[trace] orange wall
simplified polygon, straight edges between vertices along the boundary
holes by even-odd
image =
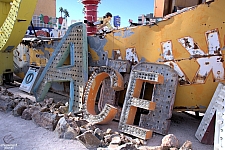
[[[38,0],[38,2],[35,10],[34,15],[39,15],[41,14],[52,17],[56,17],[56,0]]]

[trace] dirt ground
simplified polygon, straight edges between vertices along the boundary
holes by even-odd
[[[0,150],[8,149],[19,150],[48,150],[46,149],[53,150],[79,150],[86,149],[84,145],[82,145],[79,141],[73,140],[69,140],[59,139],[56,132],[49,131],[41,127],[39,127],[32,121],[23,120],[19,117],[14,117],[10,112],[8,113],[0,112]],[[197,118],[190,114],[186,113],[177,112],[173,112],[173,115],[170,128],[169,130],[169,134],[174,134],[179,140],[180,146],[187,140],[191,141],[193,146],[193,150],[213,150],[213,145],[209,145],[201,144],[195,137],[195,133],[202,118]],[[156,134],[154,133],[152,138],[146,142],[148,146],[159,146],[163,137],[162,135]],[[111,128],[117,132],[118,122],[113,122],[108,125],[98,125],[99,129],[106,130],[107,128]],[[13,88],[13,92],[21,95],[24,97],[27,97],[25,93],[22,92],[22,95],[19,91],[18,88]]]

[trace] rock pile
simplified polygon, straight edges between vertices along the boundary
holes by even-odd
[[[192,149],[192,144],[190,141],[186,141],[179,149],[179,141],[174,135],[170,134],[165,136],[162,140],[161,146],[146,146],[147,141],[136,138],[132,138],[122,133],[116,132],[109,128],[105,132],[85,120],[83,120],[81,116],[75,115],[71,113],[68,114],[68,103],[65,104],[60,102],[55,103],[53,98],[46,99],[42,102],[38,103],[34,102],[27,98],[23,98],[19,96],[16,96],[1,87],[0,88],[0,111],[9,112],[10,110],[15,117],[21,116],[22,119],[29,120],[33,120],[37,125],[54,132],[58,134],[59,138],[79,140],[81,142],[88,148],[94,148],[98,150],[138,150],[136,149],[143,150],[188,150]]]

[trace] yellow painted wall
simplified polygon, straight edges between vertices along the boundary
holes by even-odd
[[[104,48],[105,51],[108,51],[109,57],[110,59],[112,56],[112,50],[121,50],[122,58],[125,59],[126,53],[126,49],[131,47],[135,48],[139,59],[144,58],[149,62],[155,62],[159,59],[163,59],[162,56],[162,47],[161,42],[170,40],[172,43],[173,54],[176,59],[185,59],[177,63],[189,79],[191,82],[198,71],[199,65],[196,61],[196,59],[189,60],[190,56],[188,52],[178,41],[178,39],[187,36],[192,37],[201,49],[206,53],[208,52],[207,43],[205,35],[205,31],[206,32],[213,29],[218,29],[219,33],[219,40],[221,48],[224,48],[225,38],[225,10],[224,8],[225,4],[225,0],[216,0],[209,5],[203,4],[198,6],[193,10],[191,10],[173,17],[168,20],[159,22],[157,25],[151,26],[140,26],[128,29],[124,29],[118,30],[106,36],[107,42]],[[206,108],[208,105],[217,86],[218,82],[213,81],[212,71],[207,77],[206,83],[204,84],[178,85],[175,103],[174,107],[178,107],[180,108],[184,106],[190,108],[198,106],[199,107],[203,106]],[[94,60],[98,60],[99,59],[93,49],[89,49]],[[134,33],[128,37],[124,37],[125,33],[129,30]],[[119,34],[120,32],[122,36],[114,36]],[[222,52],[223,56],[224,58],[224,52]]]

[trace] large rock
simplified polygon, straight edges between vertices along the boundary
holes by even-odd
[[[21,100],[15,108],[14,108],[12,112],[14,116],[21,116],[23,112],[28,106],[27,102],[22,101]]]
[[[13,110],[15,106],[15,104],[13,100],[7,99],[0,99],[0,111],[8,112]]]
[[[97,127],[94,131],[94,135],[100,140],[103,140],[104,135],[103,131],[98,128]]]
[[[32,114],[30,113],[29,108],[26,108],[23,112],[21,118],[27,120],[32,120]]]
[[[45,105],[49,106],[53,104],[54,103],[54,99],[52,98],[47,98],[49,99],[44,99],[44,101]]]
[[[40,107],[31,105],[23,111],[21,118],[27,120],[32,120],[32,115],[39,112],[40,111]]]
[[[98,138],[91,133],[91,132],[88,131],[78,136],[77,137],[78,140],[82,143],[83,143],[86,148],[96,148],[100,146],[101,142]]]
[[[134,140],[130,137],[123,134],[120,134],[121,140],[122,140],[122,144],[128,143],[132,143],[133,141]]]
[[[132,143],[139,145],[141,144],[141,140],[137,138],[136,138],[132,140]]]
[[[118,146],[121,142],[121,137],[118,135],[114,135],[116,136],[113,136],[111,141],[110,144],[118,144]]]
[[[87,124],[80,127],[87,129],[85,130],[90,131],[94,132],[94,131],[97,127],[90,123]]]
[[[192,148],[192,142],[187,140],[180,148],[179,150],[191,150]]]
[[[172,134],[169,134],[163,137],[161,146],[165,146],[166,148],[166,146],[170,148],[175,147],[175,148],[179,148],[179,141],[176,137],[176,136]]]
[[[110,135],[105,135],[104,138],[104,142],[106,143],[110,143],[112,140],[112,135],[108,134]]]
[[[75,122],[77,123],[76,124],[80,127],[87,125],[89,122],[85,120],[79,120]]]
[[[46,106],[45,106],[41,108],[40,111],[41,112],[50,112],[50,108],[49,108]]]
[[[111,128],[108,128],[105,133],[108,134],[112,134],[113,132]]]
[[[69,107],[67,106],[60,106],[58,109],[59,113],[63,114],[68,113]]]
[[[60,119],[60,115],[59,117],[58,115],[46,112],[37,112],[39,113],[34,113],[32,116],[32,120],[38,125],[42,127],[51,131],[53,131],[55,128],[57,124],[59,119]]]
[[[59,137],[59,138],[70,139],[75,139],[78,134],[79,136],[80,130],[75,121],[69,118],[62,117],[58,122],[57,126],[55,130],[57,133],[58,131]]]

